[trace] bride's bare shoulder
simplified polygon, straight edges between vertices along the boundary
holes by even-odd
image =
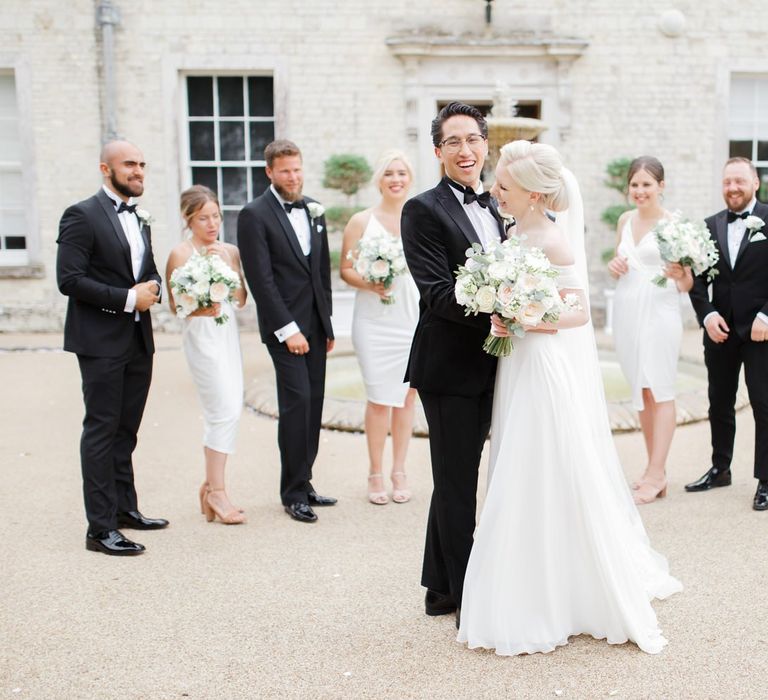
[[[574,264],[575,260],[568,237],[564,230],[552,221],[547,228],[546,233],[542,238],[542,249],[552,264],[560,266],[565,266]]]

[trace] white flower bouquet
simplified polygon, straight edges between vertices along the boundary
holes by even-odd
[[[177,314],[180,318],[184,318],[198,309],[211,307],[215,303],[233,299],[233,292],[241,286],[239,275],[216,254],[210,255],[202,254],[195,252],[184,265],[175,269],[171,275],[170,285],[174,296]],[[225,324],[229,318],[225,313],[215,317],[216,324]]]
[[[391,286],[396,276],[405,273],[407,268],[401,240],[383,231],[370,233],[361,238],[354,251],[349,251],[347,255],[348,259],[353,261],[353,268],[365,281],[375,283],[382,283],[386,289]],[[383,304],[395,304],[395,296],[390,294],[380,299]]]
[[[523,247],[518,239],[511,238],[485,252],[477,242],[466,251],[467,259],[465,265],[458,267],[455,294],[457,302],[466,309],[466,315],[482,313],[496,313],[502,318],[511,334],[517,337],[524,337],[524,326],[536,326],[543,322],[556,322],[563,310],[581,308],[577,297],[574,293],[561,298],[556,282],[558,274],[541,249],[533,247]],[[497,357],[507,357],[514,348],[511,337],[498,337],[490,333],[482,346],[486,352]]]
[[[668,217],[660,220],[652,230],[657,242],[662,259],[667,262],[678,263],[684,266],[689,266],[696,276],[708,271],[706,280],[710,281],[717,273],[715,266],[718,261],[719,257],[715,244],[708,229],[703,221],[692,221],[683,218],[681,212],[675,211]],[[668,279],[662,273],[653,278],[653,283],[660,287],[666,287]]]

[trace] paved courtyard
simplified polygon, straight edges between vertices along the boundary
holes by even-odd
[[[768,607],[765,603],[768,514],[751,511],[753,424],[749,409],[739,413],[733,487],[703,494],[685,494],[682,487],[708,467],[709,434],[706,422],[679,427],[671,452],[669,497],[641,510],[651,538],[686,587],[684,593],[654,605],[670,645],[660,656],[647,656],[632,645],[613,646],[582,636],[552,654],[510,658],[465,649],[454,641],[453,617],[429,618],[423,614],[419,577],[423,534],[431,486],[427,441],[414,439],[408,461],[414,498],[409,504],[374,507],[365,499],[366,449],[362,434],[324,431],[314,482],[320,492],[339,497],[338,507],[319,510],[318,524],[298,524],[284,515],[277,496],[279,471],[275,421],[250,412],[243,414],[238,453],[231,459],[230,493],[247,512],[250,522],[238,528],[206,523],[197,508],[196,491],[202,479],[201,422],[197,401],[176,334],[159,334],[154,379],[135,458],[140,507],[148,515],[170,518],[168,530],[134,534],[149,549],[143,557],[121,559],[86,552],[78,453],[82,408],[76,358],[47,349],[60,347],[61,337],[0,335],[0,371],[4,399],[0,407],[1,521],[0,698],[160,699],[165,698],[765,698],[765,671],[768,660]],[[247,379],[262,376],[270,361],[255,334],[242,335]],[[642,469],[643,447],[639,432],[615,437],[629,477]],[[686,334],[685,354],[697,353],[698,333]]]

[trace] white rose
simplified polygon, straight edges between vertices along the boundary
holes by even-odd
[[[179,295],[176,297],[177,311],[177,315],[183,318],[195,311],[198,307],[197,300],[192,295],[184,293]]]
[[[749,215],[745,220],[745,224],[748,229],[756,231],[764,227],[765,223],[760,217],[753,215]]]
[[[321,216],[325,213],[325,208],[320,203],[316,202],[308,202],[307,207],[309,214],[312,219],[317,218]]]
[[[514,297],[515,291],[514,287],[509,284],[503,284],[499,286],[497,293],[497,297],[501,305],[506,306],[510,304]]]
[[[490,278],[496,280],[503,280],[507,278],[508,274],[508,266],[506,262],[502,261],[499,261],[489,264],[487,272]]]
[[[228,298],[229,294],[229,287],[223,282],[216,282],[210,286],[210,298],[213,303],[221,302]]]
[[[475,296],[475,301],[480,312],[491,313],[494,309],[496,298],[496,293],[493,287],[485,285],[479,288]]]
[[[543,316],[549,310],[543,302],[531,301],[522,308],[516,313],[517,319],[522,325],[535,326],[541,322]]]
[[[356,271],[364,278],[367,278],[369,270],[369,264],[367,259],[363,257],[359,257],[356,262],[354,266]]]
[[[386,260],[378,259],[373,262],[370,267],[370,273],[372,277],[378,278],[382,279],[387,277],[390,272],[390,265]]]
[[[209,290],[210,285],[208,280],[201,280],[192,285],[191,292],[199,298],[200,298],[207,294]]]

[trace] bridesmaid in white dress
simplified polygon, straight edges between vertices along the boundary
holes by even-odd
[[[211,523],[217,516],[223,524],[240,524],[246,521],[244,514],[231,503],[225,489],[225,469],[228,455],[234,453],[243,400],[243,379],[238,327],[233,305],[226,301],[189,314],[184,320],[182,336],[184,352],[200,398],[204,419],[203,442],[207,477],[199,492],[201,511]],[[181,194],[181,213],[192,235],[171,251],[166,268],[166,284],[171,310],[176,313],[170,282],[172,272],[183,265],[195,253],[218,256],[240,275],[241,287],[235,292],[234,307],[243,308],[246,297],[239,252],[236,246],[218,240],[221,223],[221,213],[216,194],[206,186],[194,185]],[[230,320],[220,325],[215,322],[215,316],[226,314]]]
[[[593,329],[590,323],[581,193],[573,175],[563,167],[558,152],[549,145],[517,141],[502,147],[493,190],[501,211],[516,219],[515,233],[523,244],[541,248],[560,274],[557,281],[561,294],[576,294],[583,308],[562,313],[558,321],[527,329],[523,338],[515,338],[512,354],[499,360],[494,395],[488,488],[466,573],[458,624],[458,641],[507,655],[552,651],[575,635],[587,634],[615,645],[631,640],[647,653],[659,653],[666,644],[650,602],[681,590],[681,583],[669,575],[666,561],[652,549],[626,483],[611,434]],[[506,328],[493,317],[493,333],[508,336]],[[550,222],[546,211],[558,212],[557,223]]]
[[[389,500],[383,478],[383,456],[387,433],[392,433],[393,465],[391,476],[393,486],[392,501],[402,504],[410,499],[405,470],[405,459],[413,428],[415,392],[403,381],[414,331],[418,320],[419,293],[409,273],[398,275],[389,289],[363,280],[346,257],[362,237],[383,231],[399,239],[400,233],[400,215],[413,179],[412,169],[405,155],[398,151],[389,151],[380,158],[375,169],[373,179],[381,193],[381,200],[377,205],[356,214],[351,218],[344,232],[340,272],[343,280],[357,289],[353,313],[352,337],[367,393],[365,428],[369,454],[368,498],[371,503],[384,506]],[[382,299],[390,294],[394,296],[394,304],[383,304]]]
[[[624,374],[631,386],[633,407],[638,411],[648,457],[645,473],[633,486],[635,503],[646,504],[667,494],[666,461],[676,425],[675,385],[682,330],[679,294],[689,292],[693,283],[692,271],[677,264],[664,265],[652,228],[669,213],[663,209],[664,172],[662,164],[654,157],[644,156],[636,159],[630,165],[628,176],[629,196],[636,209],[624,213],[618,223],[618,242],[615,256],[608,266],[609,272],[618,281],[615,293],[613,334],[617,355]],[[665,288],[660,288],[650,281],[662,271],[670,280]]]

